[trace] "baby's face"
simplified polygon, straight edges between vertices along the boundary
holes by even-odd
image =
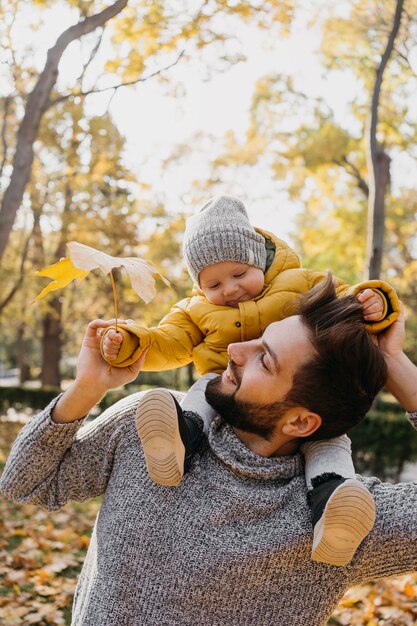
[[[237,308],[239,303],[252,299],[261,294],[264,284],[264,272],[259,268],[238,262],[232,261],[224,261],[208,266],[201,271],[199,275],[199,279],[200,287],[206,297],[212,304]]]

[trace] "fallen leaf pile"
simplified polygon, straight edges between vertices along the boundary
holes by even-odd
[[[70,624],[71,606],[76,582],[89,542],[90,534],[99,505],[96,500],[82,505],[70,504],[61,511],[53,514],[44,511],[38,507],[25,505],[21,506],[13,505],[2,498],[0,503],[2,514],[0,525],[0,624],[7,626],[24,626],[32,624],[42,626]]]
[[[330,626],[417,626],[417,574],[413,573],[405,576],[383,579],[367,584],[351,588],[343,597],[328,624]]]
[[[91,532],[100,503],[99,498],[82,504],[72,502],[59,512],[51,513],[33,505],[15,505],[0,495],[0,626],[62,626],[69,625],[71,620],[71,607],[77,579],[89,544]],[[0,468],[4,464],[9,449],[22,425],[19,422],[0,421]]]
[[[100,503],[98,499],[83,503],[69,503],[61,512],[49,513],[32,505],[15,505],[0,496],[0,626],[69,626],[71,619],[71,606],[77,578],[84,560],[96,514]],[[327,626],[415,626],[417,622],[417,573],[396,578],[382,580],[353,588],[343,597]],[[11,444],[22,424],[0,421],[0,464],[4,462]]]

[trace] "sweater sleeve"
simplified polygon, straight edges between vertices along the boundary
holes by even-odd
[[[137,323],[121,324],[117,329],[123,334],[123,341],[117,359],[110,363],[115,367],[125,367],[137,360],[144,349],[149,348],[143,371],[159,371],[178,368],[189,363],[193,360],[193,349],[204,340],[204,334],[192,320],[187,311],[188,298],[175,305],[156,327],[147,328]],[[103,344],[104,338],[109,329],[108,328],[101,338],[101,352],[104,359]]]
[[[0,490],[8,497],[16,502],[41,505],[50,510],[60,509],[71,499],[81,501],[103,494],[111,474],[114,455],[120,440],[126,420],[127,412],[132,401],[127,398],[117,404],[116,408],[111,407],[95,420],[83,425],[83,420],[64,424],[52,422],[51,412],[58,399],[57,397],[45,410],[32,418],[19,434],[12,448],[0,481]]]
[[[413,482],[394,484],[383,483],[375,478],[361,478],[374,498],[376,506],[376,519],[374,527],[361,545],[351,563],[348,567],[352,576],[350,584],[358,584],[377,578],[402,574],[417,570],[417,482]],[[417,430],[417,413],[406,414],[413,427]]]
[[[361,479],[374,497],[376,508],[376,520],[372,530],[360,546],[351,564],[347,566],[350,571],[350,584],[353,585],[383,577],[402,574],[417,570],[417,483],[413,482],[407,483],[392,484],[382,483],[376,478]]]

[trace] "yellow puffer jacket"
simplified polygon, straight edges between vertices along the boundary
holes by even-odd
[[[326,277],[327,273],[300,268],[300,260],[294,251],[283,241],[266,231],[255,229],[275,245],[275,255],[265,274],[265,282],[263,292],[253,300],[239,303],[239,309],[211,304],[197,286],[194,287],[194,295],[177,303],[156,327],[147,328],[133,322],[119,325],[118,329],[123,335],[123,342],[116,361],[111,364],[123,368],[136,360],[144,349],[150,347],[143,370],[158,371],[177,368],[193,361],[200,375],[210,372],[221,373],[226,367],[228,359],[227,348],[229,344],[258,338],[271,322],[278,321],[292,314],[299,295],[305,293]],[[349,293],[356,294],[369,287],[381,294],[385,303],[385,311],[382,321],[368,324],[370,332],[377,332],[391,323],[398,316],[399,304],[394,289],[381,281],[370,281],[351,287],[336,278],[337,295]]]

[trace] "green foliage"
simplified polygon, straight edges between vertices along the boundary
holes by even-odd
[[[149,388],[160,387],[185,391],[190,387],[194,380],[195,372],[193,367],[185,366],[176,370],[172,370],[161,372],[140,372],[140,378],[123,388],[110,391],[100,403],[100,410],[103,410],[122,398],[135,392]],[[27,408],[37,411],[42,410],[54,398],[60,393],[60,389],[56,388],[34,388],[22,385],[23,386],[0,387],[0,414],[5,414],[9,408],[13,408],[17,411]]]
[[[140,372],[140,378],[125,387],[108,392],[100,403],[99,408],[101,412],[119,400],[133,393],[146,390],[152,388],[161,387],[169,389],[177,390],[186,392],[193,382],[191,375],[195,370],[189,371],[187,366],[175,370],[171,370],[162,372]]]
[[[355,468],[358,473],[364,473],[377,476],[383,480],[389,479],[397,482],[406,462],[417,462],[417,433],[411,426],[406,418],[402,409],[399,405],[388,401],[379,400],[377,408],[370,411],[362,423],[348,434],[352,441],[353,456]]]
[[[45,408],[50,401],[60,393],[60,390],[55,388],[45,389],[36,389],[23,386],[19,386],[15,387],[0,387],[0,410],[1,414],[5,414],[9,408],[13,408],[17,411],[21,410],[24,408],[30,408],[37,411]]]

